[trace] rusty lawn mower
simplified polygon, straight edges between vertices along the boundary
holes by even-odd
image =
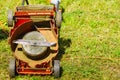
[[[60,60],[57,60],[56,57],[58,53],[58,46],[59,48],[58,41],[58,30],[61,25],[61,15],[62,17],[61,11],[59,8],[59,6],[60,0],[51,0],[52,5],[41,5],[43,4],[35,5],[29,5],[29,1],[27,0],[23,0],[21,6],[16,7],[16,10],[14,14],[13,15],[13,11],[11,10],[8,11],[8,27],[12,27],[9,36],[9,42],[14,58],[10,60],[9,67],[9,72],[10,78],[16,77],[15,76],[16,74],[20,74],[39,75],[52,75],[52,73],[55,77],[59,77],[60,75]]]

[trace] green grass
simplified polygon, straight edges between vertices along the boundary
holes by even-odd
[[[62,26],[60,30],[60,37],[59,41],[60,47],[60,56],[61,60],[62,74],[60,79],[58,80],[120,80],[120,28],[120,1],[118,0],[61,0],[61,6],[64,10],[63,17],[63,21]],[[2,32],[3,28],[8,31],[11,29],[7,28],[6,18],[7,20],[6,14],[8,9],[12,9],[15,10],[15,6],[19,5],[21,1],[19,0],[13,1],[15,0],[1,0],[0,3],[0,9],[1,7],[0,14],[0,65],[0,80],[9,80],[8,70],[7,70],[9,62],[9,60],[12,56],[12,51],[11,53],[10,47],[7,42],[7,35]],[[15,80],[54,80],[54,77],[50,76],[39,76],[19,75],[21,76],[16,76]],[[41,2],[38,0],[31,0],[31,3],[35,4]],[[41,0],[44,4],[46,0]]]

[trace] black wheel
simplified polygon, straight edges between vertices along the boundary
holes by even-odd
[[[56,16],[56,25],[59,29],[61,26],[62,19],[62,15],[61,11],[57,11]]]
[[[54,69],[53,67],[54,73],[54,77],[56,78],[60,77],[60,61],[58,60],[54,60]]]
[[[7,14],[8,18],[8,27],[12,27],[13,25],[13,14],[12,10],[8,10],[8,16]]]
[[[10,78],[14,78],[15,76],[16,71],[15,66],[15,59],[14,58],[10,60],[9,67],[9,74]]]

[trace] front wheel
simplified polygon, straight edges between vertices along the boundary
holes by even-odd
[[[15,66],[15,58],[14,58],[10,60],[9,67],[9,74],[10,78],[14,78],[15,76],[16,71]]]
[[[54,60],[54,69],[53,67],[54,73],[54,77],[56,78],[60,77],[60,61],[58,60]]]

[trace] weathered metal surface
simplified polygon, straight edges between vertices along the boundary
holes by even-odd
[[[53,59],[57,56],[58,52],[58,27],[56,27],[55,22],[55,16],[56,12],[54,12],[58,9],[55,9],[55,5],[53,6],[41,6],[36,5],[30,6],[32,5],[29,5],[25,6],[21,6],[17,7],[17,11],[15,12],[14,19],[14,26],[11,30],[9,37],[9,41],[11,48],[13,52],[13,54],[16,59],[16,69],[18,74],[41,74],[43,75],[48,74],[52,74],[53,70]],[[42,47],[39,45],[46,46],[47,46],[47,49],[45,51],[43,56],[37,56],[41,59],[34,60],[30,58],[27,57],[29,56],[26,56],[23,46],[25,44],[29,46],[33,46],[30,48],[33,49],[35,51],[36,49],[32,47],[37,47],[35,48]],[[46,41],[47,42],[40,42],[36,40],[32,39],[24,40],[19,40],[20,39],[24,39],[24,35],[27,35],[25,34],[33,31],[37,31],[39,32],[45,37]],[[19,44],[14,44],[13,41],[15,40],[17,40],[19,41],[15,43],[21,43]],[[23,0],[27,3],[28,5],[27,0]],[[33,54],[37,52],[32,52]],[[54,45],[55,44],[57,45]]]
[[[18,45],[15,51],[14,56],[19,60],[21,60],[27,63],[28,63],[28,64],[30,67],[35,68],[35,67],[37,64],[41,64],[45,62],[48,62],[54,58],[55,58],[58,53],[58,41],[53,34],[54,33],[50,30],[42,30],[40,31],[42,35],[44,35],[47,41],[50,42],[56,42],[57,43],[56,46],[52,47],[50,47],[49,51],[46,53],[50,53],[46,56],[44,56],[46,57],[40,60],[34,60],[27,58],[27,57],[22,50],[18,50],[22,48],[22,46],[20,45]],[[49,37],[48,35],[49,33]]]
[[[35,23],[33,22],[47,21],[47,19],[50,23],[52,21],[54,14],[54,10],[41,10],[37,11],[27,11],[29,12],[23,11],[16,11],[14,17],[16,21],[15,20],[15,24],[13,28],[14,29],[11,29],[9,40],[9,42],[11,46],[13,53],[15,51],[16,45],[17,44],[13,44],[12,41],[15,40],[22,38],[24,34],[30,31],[33,31],[34,29],[33,24]],[[24,8],[26,7],[21,7]]]
[[[29,20],[26,21],[24,22],[21,21],[21,22],[16,23],[16,26],[14,26],[14,28],[11,30],[11,33],[10,33],[9,43],[13,52],[15,51],[17,44],[14,44],[13,41],[22,38],[24,34],[26,33],[33,30],[32,24],[33,25],[33,22]],[[18,25],[18,26],[17,25]],[[17,27],[16,27],[17,26]]]
[[[15,17],[20,17],[23,16],[21,17],[32,16],[50,16],[54,15],[54,12],[50,10],[46,11],[35,11],[23,12],[15,12]]]
[[[17,8],[18,12],[19,10],[26,11],[39,10],[53,10],[55,8],[53,6],[49,5],[45,6],[47,5],[28,5],[26,6],[18,6]]]
[[[15,61],[17,62],[16,66],[16,70],[18,74],[40,74],[44,75],[48,74],[52,74],[53,70],[52,69],[52,60],[47,63],[45,62],[41,64],[37,64],[35,68],[31,68],[28,64],[20,60]]]

